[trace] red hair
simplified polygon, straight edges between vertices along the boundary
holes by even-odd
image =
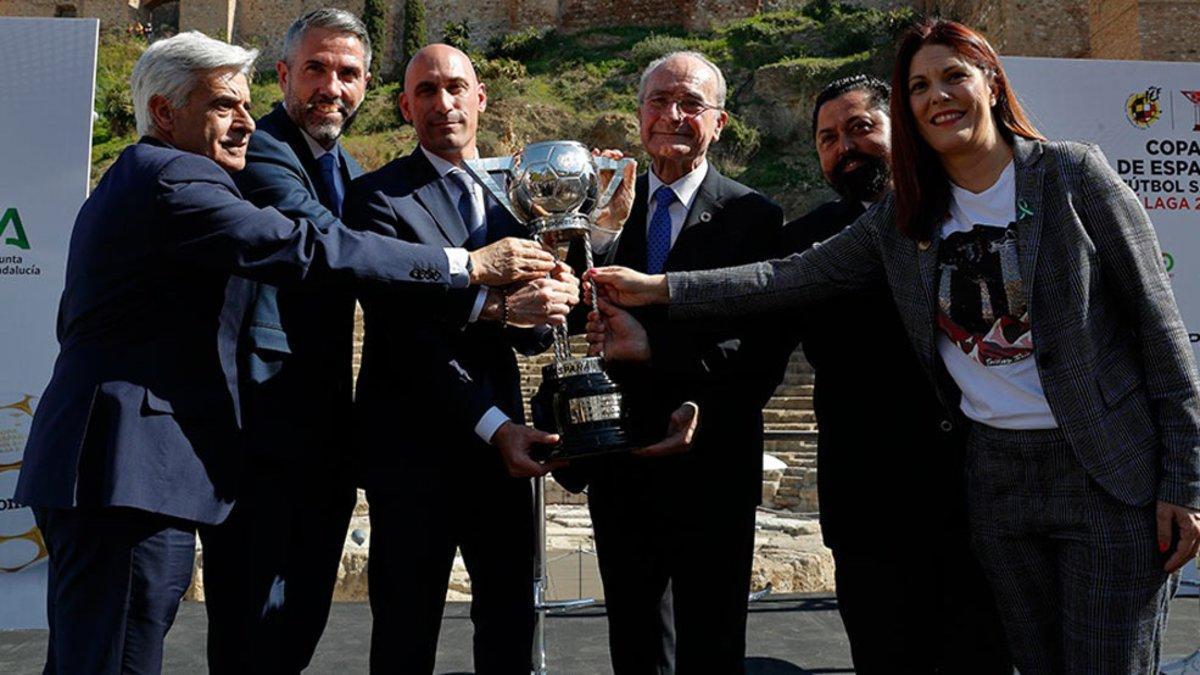
[[[916,241],[928,241],[936,229],[949,215],[950,181],[937,154],[920,135],[910,103],[908,82],[912,59],[921,48],[928,45],[941,45],[952,49],[974,66],[993,76],[997,91],[997,102],[992,109],[993,121],[1006,142],[1011,145],[1015,136],[1040,140],[1046,140],[1028,118],[1011,87],[996,52],[984,37],[970,28],[956,22],[934,18],[924,20],[905,31],[899,39],[892,79],[891,106],[891,138],[897,226],[903,234]]]

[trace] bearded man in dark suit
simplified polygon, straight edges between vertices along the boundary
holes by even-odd
[[[806,356],[815,371],[814,408],[818,424],[818,486],[823,539],[834,555],[838,606],[849,640],[856,670],[864,674],[936,672],[1009,673],[1012,669],[992,595],[967,540],[965,496],[962,481],[965,432],[942,407],[911,346],[885,283],[876,287],[813,305],[795,314],[794,323]],[[785,255],[811,248],[851,223],[890,190],[889,86],[875,78],[859,75],[838,79],[825,87],[814,103],[812,131],[823,174],[841,198],[822,205],[784,227]],[[906,527],[868,528],[883,504],[905,511]]]
[[[374,287],[393,294],[437,293],[450,286],[539,277],[554,266],[550,256],[514,243],[535,268],[522,275],[502,274],[487,256],[481,256],[470,274],[456,276],[445,250],[328,226],[319,219],[291,218],[245,201],[229,175],[244,168],[247,142],[256,127],[250,111],[249,75],[257,53],[189,32],[151,44],[134,67],[130,86],[141,140],[123,151],[80,210],[72,234],[58,326],[60,354],[33,421],[15,498],[33,508],[49,552],[48,615],[51,628],[46,673],[159,672],[163,641],[191,578],[196,528],[220,524],[228,517],[243,484],[246,449],[240,384],[247,368],[237,355],[253,311],[244,278],[280,286],[295,283]],[[222,593],[220,575],[206,581],[210,593]],[[501,260],[505,270],[523,267]]]
[[[252,296],[251,317],[243,336],[243,397],[249,440],[248,470],[237,506],[226,523],[204,531],[206,579],[217,580],[206,597],[209,616],[209,667],[215,672],[262,672],[297,673],[307,667],[325,627],[356,494],[355,456],[359,454],[353,429],[351,365],[355,298],[353,288],[246,282]],[[344,198],[361,168],[339,142],[363,100],[371,72],[371,43],[363,23],[348,11],[324,7],[301,16],[287,31],[277,71],[284,102],[260,119],[248,146],[246,168],[233,176],[244,197],[261,207],[272,207],[289,216],[309,218],[325,229],[343,229]],[[436,293],[393,298],[397,321],[410,321],[420,313],[466,322],[467,309],[450,299],[456,294]],[[469,252],[455,244],[437,242],[460,274],[464,274]],[[463,289],[461,294],[475,296],[477,289]]]

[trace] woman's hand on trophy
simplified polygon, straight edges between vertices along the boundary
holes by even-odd
[[[556,261],[553,255],[542,246],[534,241],[513,237],[508,237],[469,253],[471,264],[470,281],[471,285],[503,286],[515,282],[524,281],[543,277],[554,269]]]
[[[647,334],[643,326],[629,313],[600,298],[596,309],[589,313],[586,328],[586,339],[589,345],[588,352],[592,356],[603,355],[606,361],[647,362],[651,359],[651,351]]]
[[[645,457],[672,455],[688,451],[692,448],[693,442],[699,419],[699,408],[696,403],[689,401],[684,403],[675,411],[671,414],[666,438],[652,445],[632,451],[632,454]]]
[[[601,295],[613,303],[625,307],[641,306],[655,304],[665,304],[669,302],[669,291],[665,274],[649,275],[621,266],[596,267],[585,273],[584,278],[593,282],[600,287]],[[585,288],[590,288],[593,284],[587,284]],[[590,302],[590,295],[585,299]]]
[[[496,430],[490,442],[500,451],[502,460],[509,474],[518,478],[542,476],[551,471],[563,468],[568,464],[562,460],[554,460],[543,463],[533,459],[534,445],[552,445],[557,443],[559,439],[558,435],[544,432],[532,427],[506,421]]]
[[[596,212],[594,222],[597,227],[614,232],[619,231],[630,214],[634,200],[637,168],[636,161],[631,161],[624,168],[621,182],[609,202],[603,208]],[[620,160],[625,157],[620,150],[611,149],[601,150],[593,148],[591,154],[615,160]],[[614,171],[602,169],[599,173],[599,191],[603,193],[615,175]]]

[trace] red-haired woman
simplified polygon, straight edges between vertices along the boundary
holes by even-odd
[[[1200,540],[1200,378],[1147,215],[1095,146],[1045,141],[1025,116],[992,47],[977,33],[957,23],[932,19],[909,30],[899,42],[891,100],[895,192],[843,232],[811,250],[784,260],[721,270],[645,277],[622,268],[602,268],[593,275],[614,302],[627,305],[670,302],[672,317],[692,318],[784,310],[886,277],[910,338],[946,404],[969,429],[967,482],[973,544],[996,594],[1015,662],[1022,673],[1155,673],[1174,570],[1195,556]],[[588,338],[621,353],[619,342],[639,339],[628,322],[612,321]]]

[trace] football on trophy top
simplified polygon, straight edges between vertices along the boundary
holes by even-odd
[[[548,141],[529,144],[512,156],[466,160],[466,171],[520,222],[528,228],[532,237],[553,251],[577,241],[583,249],[587,268],[593,267],[590,233],[594,215],[607,206],[623,179],[624,166],[634,160],[595,156],[582,144],[571,141]],[[631,449],[634,445],[627,428],[627,418],[619,387],[604,373],[602,356],[574,357],[570,353],[566,326],[554,329],[554,360],[542,369],[543,382],[531,402],[534,426],[560,434],[560,443],[549,451],[549,458],[570,459]],[[614,172],[602,191],[600,171]],[[503,174],[507,179],[498,183],[496,174]]]

